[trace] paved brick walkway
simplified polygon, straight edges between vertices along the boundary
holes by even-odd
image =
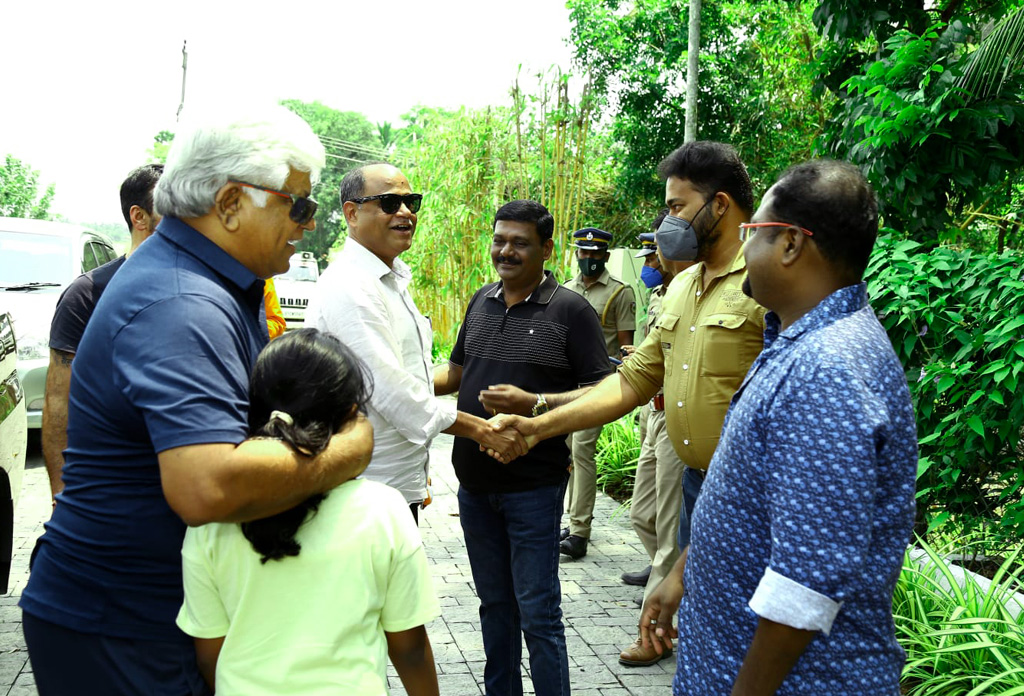
[[[573,696],[664,696],[669,693],[674,664],[673,658],[647,668],[625,668],[617,663],[618,652],[633,640],[639,610],[632,600],[640,595],[640,589],[621,584],[620,575],[624,570],[635,570],[645,565],[646,556],[628,521],[628,515],[612,500],[600,494],[596,507],[593,537],[587,556],[575,562],[563,556],[561,580]],[[450,464],[451,436],[440,436],[434,444],[433,477],[434,502],[421,516],[421,529],[433,569],[434,580],[444,615],[427,626],[438,667],[441,694],[448,696],[481,695],[484,659],[474,589],[458,519],[457,482]],[[39,456],[34,458],[25,476],[25,486],[16,514],[14,563],[10,593],[0,598],[0,696],[36,696],[36,691],[21,631],[20,612],[16,605],[27,578],[27,558],[49,512],[49,490]],[[527,654],[524,646],[524,688],[533,694],[528,672]],[[391,669],[392,694],[406,693]]]

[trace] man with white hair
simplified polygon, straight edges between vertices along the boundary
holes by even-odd
[[[35,552],[31,577],[22,598],[23,626],[40,695],[81,693],[171,695],[208,693],[196,667],[192,641],[174,625],[182,599],[180,551],[186,525],[249,520],[275,514],[358,475],[366,467],[372,447],[372,429],[364,418],[335,436],[322,454],[308,457],[273,439],[247,439],[248,383],[252,366],[268,335],[261,318],[264,279],[287,270],[294,243],[315,226],[311,188],[326,160],[323,147],[305,122],[281,106],[263,113],[251,111],[243,118],[209,119],[178,134],[155,192],[156,208],[164,217],[155,235],[129,259],[108,286],[82,338],[71,381],[64,490]]]

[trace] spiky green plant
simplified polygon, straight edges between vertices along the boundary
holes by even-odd
[[[902,678],[903,692],[911,696],[968,696],[1024,694],[1024,607],[1019,606],[1016,615],[1006,605],[1020,601],[1017,593],[1024,589],[1024,571],[1020,564],[1020,548],[1003,562],[987,590],[970,575],[958,576],[943,557],[944,553],[919,540],[925,556],[915,556],[908,550],[894,594],[893,609],[897,637],[908,655]]]

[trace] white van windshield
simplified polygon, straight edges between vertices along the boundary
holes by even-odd
[[[72,240],[54,236],[22,233],[7,231],[0,231],[0,286],[7,287],[33,283],[62,285],[69,281],[68,274],[73,262],[73,253]]]

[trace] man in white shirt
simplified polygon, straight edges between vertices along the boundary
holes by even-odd
[[[457,410],[455,403],[434,397],[431,353],[432,335],[429,321],[419,312],[408,291],[411,270],[398,256],[411,247],[422,196],[413,192],[406,177],[394,166],[377,162],[349,172],[339,185],[349,237],[340,253],[318,281],[316,293],[307,310],[306,325],[333,333],[361,357],[374,379],[369,409],[375,440],[372,459],[363,477],[395,487],[406,499],[414,516],[427,495],[428,451],[430,443],[439,432],[468,437],[504,455],[505,462],[527,450],[521,437],[499,439],[484,419]]]

